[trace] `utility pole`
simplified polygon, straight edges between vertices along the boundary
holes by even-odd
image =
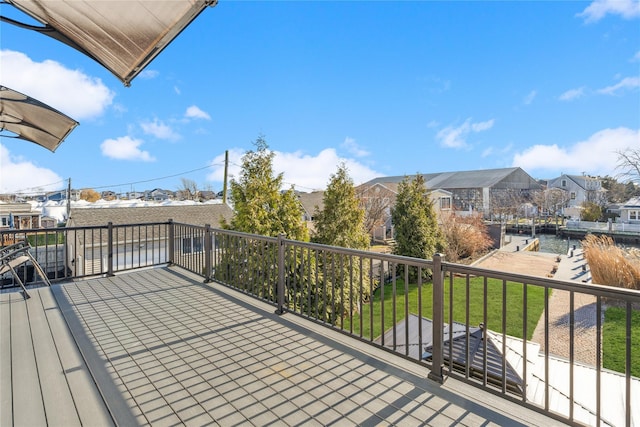
[[[223,203],[227,205],[227,183],[228,163],[228,150],[225,150],[225,159],[224,172],[223,193]]]
[[[66,208],[67,218],[67,222],[69,221],[70,215],[70,208],[71,188],[71,178],[68,178],[67,196],[66,198],[67,204]]]

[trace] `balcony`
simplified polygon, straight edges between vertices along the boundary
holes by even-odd
[[[594,295],[601,314],[605,302],[619,301],[629,319],[640,298],[640,292],[497,272],[443,262],[438,256],[428,261],[167,222],[163,223],[46,230],[19,230],[30,240],[35,255],[54,283],[51,288],[31,284],[27,301],[13,287],[0,294],[0,369],[0,425],[329,425],[454,425],[563,425],[637,425],[640,382],[631,375],[631,349],[638,346],[627,339],[625,372],[618,374],[603,368],[601,333],[593,344],[598,354],[596,366],[586,366],[576,361],[574,348],[562,361],[525,339],[540,316],[532,308],[535,299],[555,291]],[[515,316],[521,331],[506,333]],[[27,267],[20,272],[26,281],[36,280]],[[544,314],[545,330],[555,327]],[[569,306],[566,315],[573,319],[577,313]],[[494,328],[496,312],[502,328]],[[572,327],[569,341],[580,331]],[[479,294],[481,305],[472,305]],[[498,287],[497,299],[491,288]]]

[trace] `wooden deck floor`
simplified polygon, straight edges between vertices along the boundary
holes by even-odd
[[[32,298],[24,302],[19,292],[0,294],[0,426],[215,425],[409,425],[536,425],[547,426],[561,423],[450,378],[443,386],[427,380],[425,368],[293,315],[277,316],[271,306],[215,284],[202,284],[202,279],[179,268],[159,268],[30,290]]]

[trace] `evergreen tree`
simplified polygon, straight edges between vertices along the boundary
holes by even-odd
[[[317,243],[354,249],[369,249],[370,238],[364,227],[365,212],[360,206],[353,183],[344,164],[340,164],[336,173],[332,174],[323,198],[323,210],[316,209],[314,222],[315,232],[312,240]],[[312,295],[315,302],[321,307],[327,321],[342,327],[342,321],[356,312],[360,312],[360,302],[368,299],[372,291],[370,281],[370,273],[368,265],[361,265],[356,257],[339,253],[330,253],[319,262],[319,269],[327,274],[322,275],[322,292],[316,292]]]
[[[412,180],[406,176],[399,185],[395,206],[392,210],[392,219],[394,226],[396,244],[394,248],[394,254],[425,259],[431,259],[436,252],[441,251],[444,245],[437,221],[436,214],[429,196],[430,192],[425,186],[424,177],[419,174]]]
[[[308,231],[302,215],[302,207],[292,188],[286,191],[281,191],[283,174],[275,176],[272,165],[274,153],[270,151],[264,138],[260,136],[255,142],[256,150],[248,151],[243,157],[239,181],[231,180],[231,196],[234,207],[234,215],[229,223],[221,221],[223,228],[274,238],[283,233],[287,239],[308,241]],[[263,237],[252,238],[245,236],[223,235],[216,243],[220,255],[214,273],[217,280],[245,289],[269,301],[277,301],[278,246],[273,242]],[[285,299],[290,302],[304,300],[305,295],[296,295],[297,290],[288,287]],[[291,271],[285,272],[285,276],[295,276],[297,272],[296,263],[291,263]]]
[[[323,197],[323,210],[316,209],[314,222],[315,232],[313,238],[314,242],[335,246],[358,249],[369,249],[370,238],[366,231],[364,226],[365,212],[359,205],[352,179],[350,178],[345,164],[340,164],[336,173],[332,174],[328,185]]]
[[[228,229],[267,236],[276,237],[283,232],[288,239],[308,241],[308,231],[302,216],[302,208],[292,188],[283,192],[281,190],[283,175],[274,175],[273,166],[274,153],[270,151],[263,136],[259,136],[254,144],[257,149],[248,151],[242,158],[242,168],[239,181],[231,180],[231,195],[235,213],[229,224],[223,221],[223,227]]]

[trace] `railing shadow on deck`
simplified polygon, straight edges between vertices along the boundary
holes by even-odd
[[[167,264],[179,266],[203,277],[203,281],[220,283],[272,304],[278,314],[289,313],[302,316],[367,343],[397,354],[409,361],[425,366],[432,381],[442,382],[451,376],[567,423],[597,425],[630,425],[640,421],[639,409],[631,404],[640,397],[640,380],[632,375],[632,358],[631,321],[634,307],[640,304],[640,291],[508,273],[449,263],[439,254],[427,260],[341,248],[286,239],[284,235],[275,238],[173,222],[155,223],[1,231],[2,242],[27,238],[37,259],[53,282],[102,275],[111,275],[128,270]],[[623,307],[626,318],[625,372],[616,373],[604,368],[601,319],[609,301]],[[580,331],[574,299],[578,295],[591,295],[595,300],[595,341],[590,344],[597,358],[591,367],[577,362],[575,343]],[[568,321],[568,354],[559,356],[549,352],[551,331],[555,326],[549,319],[549,299],[552,292],[569,292]],[[539,320],[544,330],[542,342],[532,343],[531,338]],[[26,283],[37,280],[28,267],[21,272]],[[562,376],[555,373],[558,365],[563,367]]]

